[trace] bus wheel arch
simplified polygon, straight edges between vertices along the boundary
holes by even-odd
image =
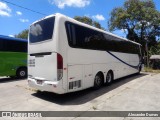
[[[95,76],[94,81],[94,89],[99,89],[104,83],[104,76],[103,72],[100,71],[98,72],[97,73]]]
[[[106,84],[109,85],[111,84],[114,79],[114,74],[112,70],[110,70],[107,72],[106,79]]]
[[[26,78],[27,76],[27,67],[23,66],[21,67],[19,67],[16,71],[16,76],[19,78]]]

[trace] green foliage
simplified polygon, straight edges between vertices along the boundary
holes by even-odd
[[[74,19],[76,20],[84,23],[95,27],[100,29],[105,30],[100,24],[99,22],[95,21],[90,18],[86,16],[80,17],[82,16],[75,16]]]
[[[17,35],[14,36],[17,38],[28,39],[28,32],[30,32],[26,29],[24,30]]]
[[[144,67],[144,71],[143,69],[144,72],[156,73],[160,73],[160,70],[156,70],[150,67]]]
[[[153,0],[127,0],[122,7],[115,8],[112,10],[110,19],[108,23],[109,29],[111,31],[118,30],[116,29],[123,30],[127,30],[127,38],[134,41],[141,43],[143,46],[144,47],[146,43],[147,40],[148,42],[149,49],[152,46],[156,46],[157,42],[156,41],[157,37],[160,37],[160,12],[157,10],[156,9]]]
[[[154,55],[160,55],[160,42],[158,42],[157,46],[153,47],[155,46],[151,46],[150,50],[149,51],[149,56]]]

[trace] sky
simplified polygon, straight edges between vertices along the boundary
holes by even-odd
[[[108,29],[108,27],[107,23],[110,17],[110,14],[113,8],[117,7],[121,7],[125,1],[126,0],[0,0],[0,35],[14,36],[15,35],[19,33],[23,30],[25,29],[29,29],[29,27],[33,22],[46,16],[51,14],[60,13],[68,16],[73,18],[75,16],[87,16],[98,22],[106,29]],[[118,30],[120,31],[114,31],[113,33],[118,35],[122,37],[125,37],[124,31]],[[157,10],[159,10],[160,12],[160,0],[153,0],[156,6]],[[22,9],[26,8],[31,10]],[[20,6],[22,7],[17,7]],[[34,11],[36,12],[31,12]]]

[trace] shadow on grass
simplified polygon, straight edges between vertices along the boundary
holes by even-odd
[[[83,104],[96,98],[104,94],[105,94],[110,91],[114,90],[114,89],[119,87],[131,81],[134,81],[138,79],[136,78],[140,78],[146,75],[148,75],[149,74],[142,73],[141,74],[129,75],[131,76],[124,77],[120,79],[118,79],[114,81],[113,82],[110,86],[104,86],[100,89],[96,90],[94,90],[91,88],[76,92],[70,93],[59,95],[54,93],[46,92],[41,92],[33,93],[32,95],[41,99],[58,104],[63,105],[76,105]]]

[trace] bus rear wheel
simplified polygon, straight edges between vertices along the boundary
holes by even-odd
[[[111,84],[113,80],[113,76],[112,71],[109,71],[106,76],[106,84],[109,85]]]
[[[27,68],[19,68],[17,71],[17,77],[20,78],[26,78],[27,76]]]
[[[138,69],[138,74],[140,74],[142,68],[141,64]]]
[[[94,83],[94,89],[99,89],[103,84],[103,76],[99,73],[95,76]]]

